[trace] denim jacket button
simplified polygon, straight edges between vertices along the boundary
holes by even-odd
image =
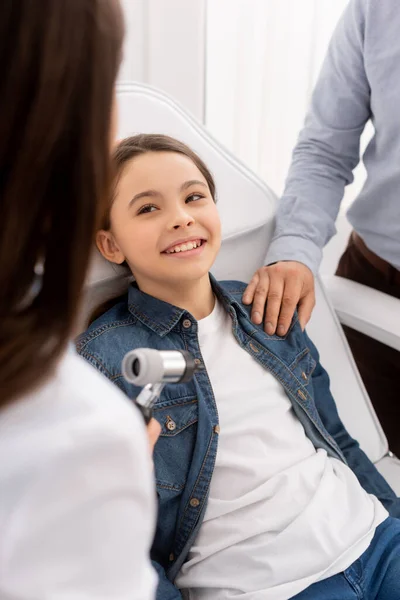
[[[220,432],[220,427],[219,425],[215,425],[213,429],[214,433],[219,434]]]
[[[169,431],[174,431],[176,428],[176,422],[169,418],[166,423],[166,426]]]
[[[254,351],[252,352],[258,353],[259,351],[259,349],[252,343],[249,344],[249,345],[251,349],[252,350]]]
[[[303,380],[307,381],[308,379],[308,378],[305,372],[303,370],[301,374],[301,375],[303,379]]]
[[[200,502],[199,499],[195,498],[192,498],[190,501],[190,506],[195,508],[199,506]]]
[[[185,319],[183,322],[183,327],[187,329],[191,327],[192,324],[190,320],[189,319]]]
[[[306,395],[302,392],[303,391],[299,389],[297,392],[298,396],[302,399],[305,400],[307,399]]]
[[[169,556],[169,561],[172,562],[175,560],[175,556],[172,552]]]

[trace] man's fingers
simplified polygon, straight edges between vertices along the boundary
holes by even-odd
[[[301,263],[294,261],[283,261],[260,268],[255,274],[244,292],[242,299],[245,304],[253,303],[251,315],[252,321],[256,324],[262,324],[264,315],[264,329],[270,336],[276,332],[280,335],[285,335],[289,328],[296,306],[300,303],[299,321],[303,328],[309,319],[315,302],[313,289],[314,285],[313,275],[309,268]]]
[[[301,291],[301,284],[299,281],[295,282],[288,281],[285,285],[283,294],[281,307],[278,320],[277,334],[282,336],[286,334],[291,324],[296,307],[298,303]]]
[[[298,316],[300,325],[303,331],[307,324],[310,319],[313,309],[315,305],[315,293],[313,288],[305,297],[300,300],[298,310]]]
[[[260,324],[262,323],[265,307],[267,296],[269,292],[269,277],[265,271],[260,274],[258,284],[255,290],[251,315],[251,320],[256,324]]]
[[[264,321],[264,329],[268,335],[273,335],[276,330],[281,304],[284,287],[284,280],[281,278],[271,279],[268,295],[267,309]]]
[[[256,272],[245,290],[242,297],[242,300],[244,304],[252,304],[255,292],[255,291],[259,281],[259,277],[258,272]]]

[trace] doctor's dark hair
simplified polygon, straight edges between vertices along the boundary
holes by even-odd
[[[124,139],[119,142],[113,152],[113,164],[116,175],[114,189],[117,187],[119,178],[121,175],[125,166],[132,160],[137,157],[144,154],[154,152],[172,152],[181,154],[189,158],[196,166],[204,177],[210,190],[213,199],[216,201],[216,186],[211,172],[199,156],[188,146],[182,142],[169,136],[160,134],[138,134]],[[111,197],[108,208],[104,213],[102,221],[101,228],[106,230],[110,229],[110,212],[113,198]]]
[[[0,5],[0,219],[0,407],[33,389],[50,377],[74,330],[94,235],[108,199],[112,177],[110,155],[114,86],[121,58],[123,19],[118,0],[1,0]]]

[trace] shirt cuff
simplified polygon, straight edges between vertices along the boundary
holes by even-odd
[[[272,241],[269,247],[266,258],[266,265],[282,261],[295,261],[303,263],[313,272],[314,276],[318,273],[319,268],[322,258],[322,250],[313,242],[307,239],[295,236],[279,236]]]

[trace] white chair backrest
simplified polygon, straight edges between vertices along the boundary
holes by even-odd
[[[276,197],[269,187],[219,144],[201,125],[173,100],[161,92],[143,84],[121,84],[118,88],[119,122],[119,138],[139,133],[158,133],[167,134],[186,143],[197,152],[211,170],[215,178],[223,232],[222,248],[212,271],[218,279],[234,279],[248,281],[256,269],[263,265],[268,245],[272,234]],[[333,391],[342,417],[348,429],[360,442],[363,448],[374,462],[380,459],[387,451],[387,443],[356,372],[340,327],[319,282],[317,288],[317,306],[314,312],[309,331],[321,354],[322,361],[331,376]],[[127,286],[126,271],[107,263],[97,255],[88,282],[88,310],[111,296],[115,296]]]

